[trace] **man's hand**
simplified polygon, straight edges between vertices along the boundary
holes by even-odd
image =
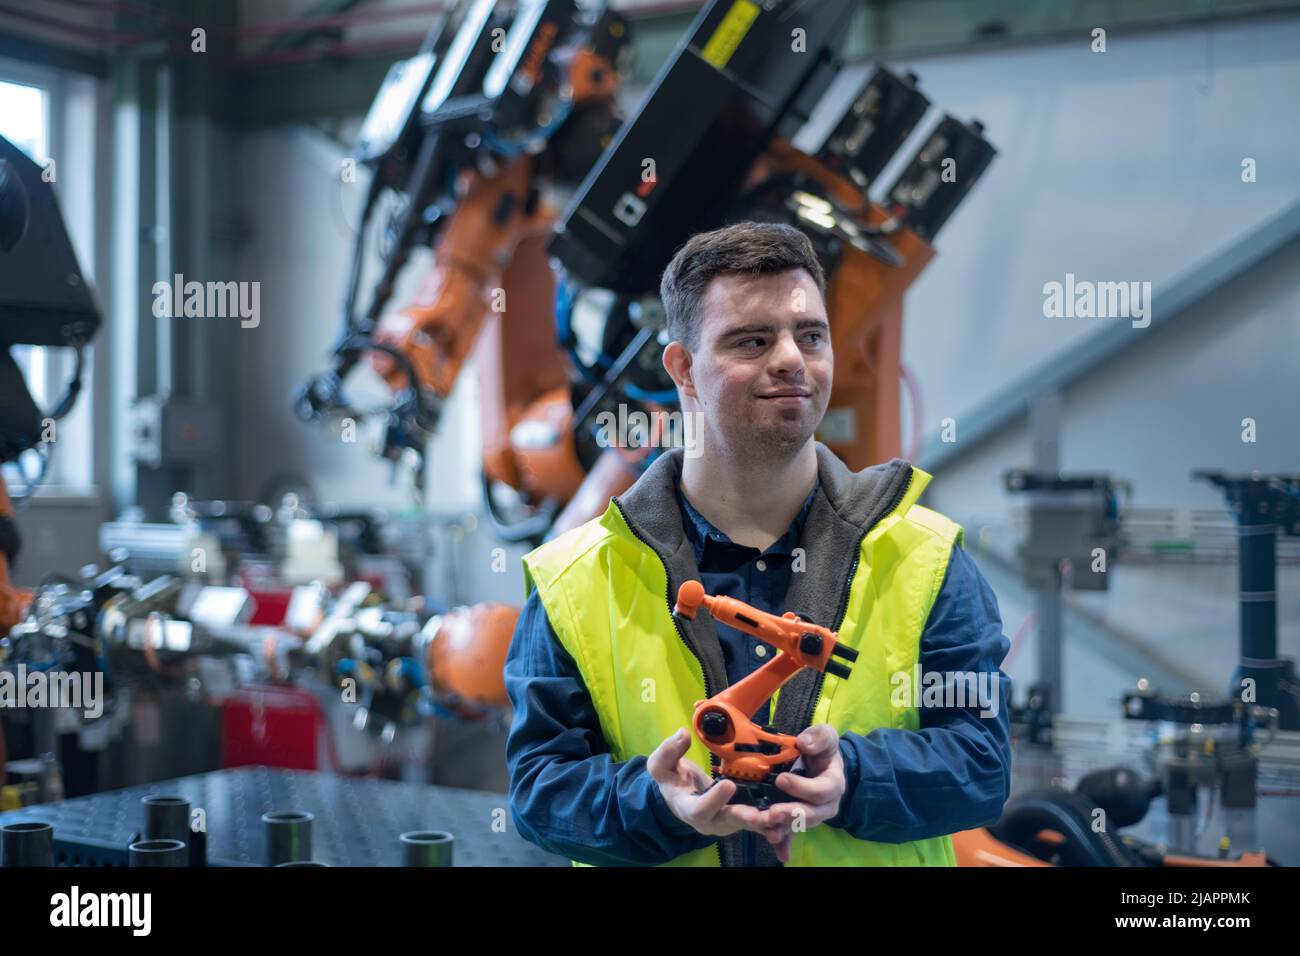
[[[776,786],[796,799],[761,811],[749,805],[728,805],[737,788],[731,780],[715,781],[685,755],[690,745],[690,734],[684,728],[662,742],[647,760],[647,767],[673,813],[702,834],[723,837],[744,829],[762,833],[773,847],[780,862],[789,862],[796,820],[801,832],[837,816],[846,786],[837,730],[826,723],[807,728],[795,739],[800,755],[795,766],[804,768],[807,777],[787,772],[776,777]]]
[[[775,782],[777,787],[794,797],[795,801],[775,804],[759,815],[759,827],[776,849],[776,855],[782,863],[789,862],[793,834],[797,820],[800,833],[835,817],[838,813],[846,785],[838,733],[829,723],[810,726],[798,735],[795,743],[801,755],[794,766],[804,768],[806,776],[788,772],[778,775]]]
[[[713,778],[685,756],[692,740],[688,731],[682,729],[661,743],[647,760],[647,769],[658,784],[668,806],[674,814],[701,834],[721,837],[730,835],[742,829],[762,830],[758,811],[748,806],[732,806],[727,803],[737,791],[734,782],[724,779],[715,784]]]

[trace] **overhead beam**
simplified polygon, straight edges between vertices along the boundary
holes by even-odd
[[[864,0],[864,15],[856,19],[848,47],[850,59],[864,60],[898,58],[950,52],[962,52],[1021,44],[1050,42],[1073,38],[1090,43],[1092,29],[1105,28],[1109,40],[1114,34],[1197,24],[1240,17],[1283,13],[1300,9],[1298,0],[1206,0],[1192,5],[1183,0],[1128,0],[1122,4],[1103,0],[979,0]]]
[[[325,55],[301,62],[239,68],[233,74],[221,112],[229,120],[243,126],[257,127],[292,122],[315,122],[364,115],[392,63],[416,53],[425,35],[421,32],[404,41],[390,42],[381,50],[337,56]],[[695,17],[695,10],[680,10],[643,16],[632,15],[632,40],[635,52],[630,85],[647,85],[667,60]]]
[[[57,44],[9,31],[0,31],[0,57],[49,67],[70,72],[88,75],[103,79],[108,77],[109,69],[108,58],[103,54],[85,51],[74,47]]]
[[[1093,28],[1105,28],[1109,35],[1300,11],[1300,0],[1204,0],[1192,6],[1184,0],[1057,0],[1051,3],[1029,0],[862,0],[862,10],[851,26],[844,54],[851,61],[885,60],[1074,39],[1088,43]],[[305,61],[235,67],[221,111],[227,120],[253,125],[354,116],[365,112],[389,65],[417,51],[424,31],[414,29],[409,37],[374,49],[346,49],[335,55],[326,50]],[[612,4],[630,19],[636,53],[632,85],[646,85],[669,56],[704,3],[700,0],[650,0]],[[0,55],[104,77],[108,73],[108,54],[91,53],[32,38],[13,29],[0,29]],[[233,24],[231,0],[202,0],[181,9],[173,0],[161,0],[160,9],[200,21],[199,11]],[[321,0],[304,22],[347,12],[357,0]],[[301,45],[302,36],[287,35],[272,42],[272,51],[293,50]],[[147,24],[134,20],[137,29],[147,30]]]

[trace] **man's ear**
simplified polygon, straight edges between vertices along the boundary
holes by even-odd
[[[674,340],[665,347],[662,358],[663,366],[678,388],[686,395],[696,398],[692,370],[692,358],[690,353],[680,341]]]

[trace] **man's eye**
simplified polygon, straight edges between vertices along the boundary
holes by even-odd
[[[737,343],[738,347],[745,348],[756,347],[755,345],[751,345],[751,343],[760,343],[763,341],[758,338],[748,338],[750,339],[741,340]]]
[[[820,341],[823,335],[819,332],[811,332],[805,337],[811,340]]]

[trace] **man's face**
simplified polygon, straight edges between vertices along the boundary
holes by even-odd
[[[720,275],[710,282],[703,301],[698,346],[691,354],[671,344],[665,354],[665,364],[684,392],[685,403],[701,414],[704,434],[728,447],[790,451],[800,449],[813,434],[828,406],[833,376],[833,356],[824,304],[813,278],[800,267],[773,275]]]

